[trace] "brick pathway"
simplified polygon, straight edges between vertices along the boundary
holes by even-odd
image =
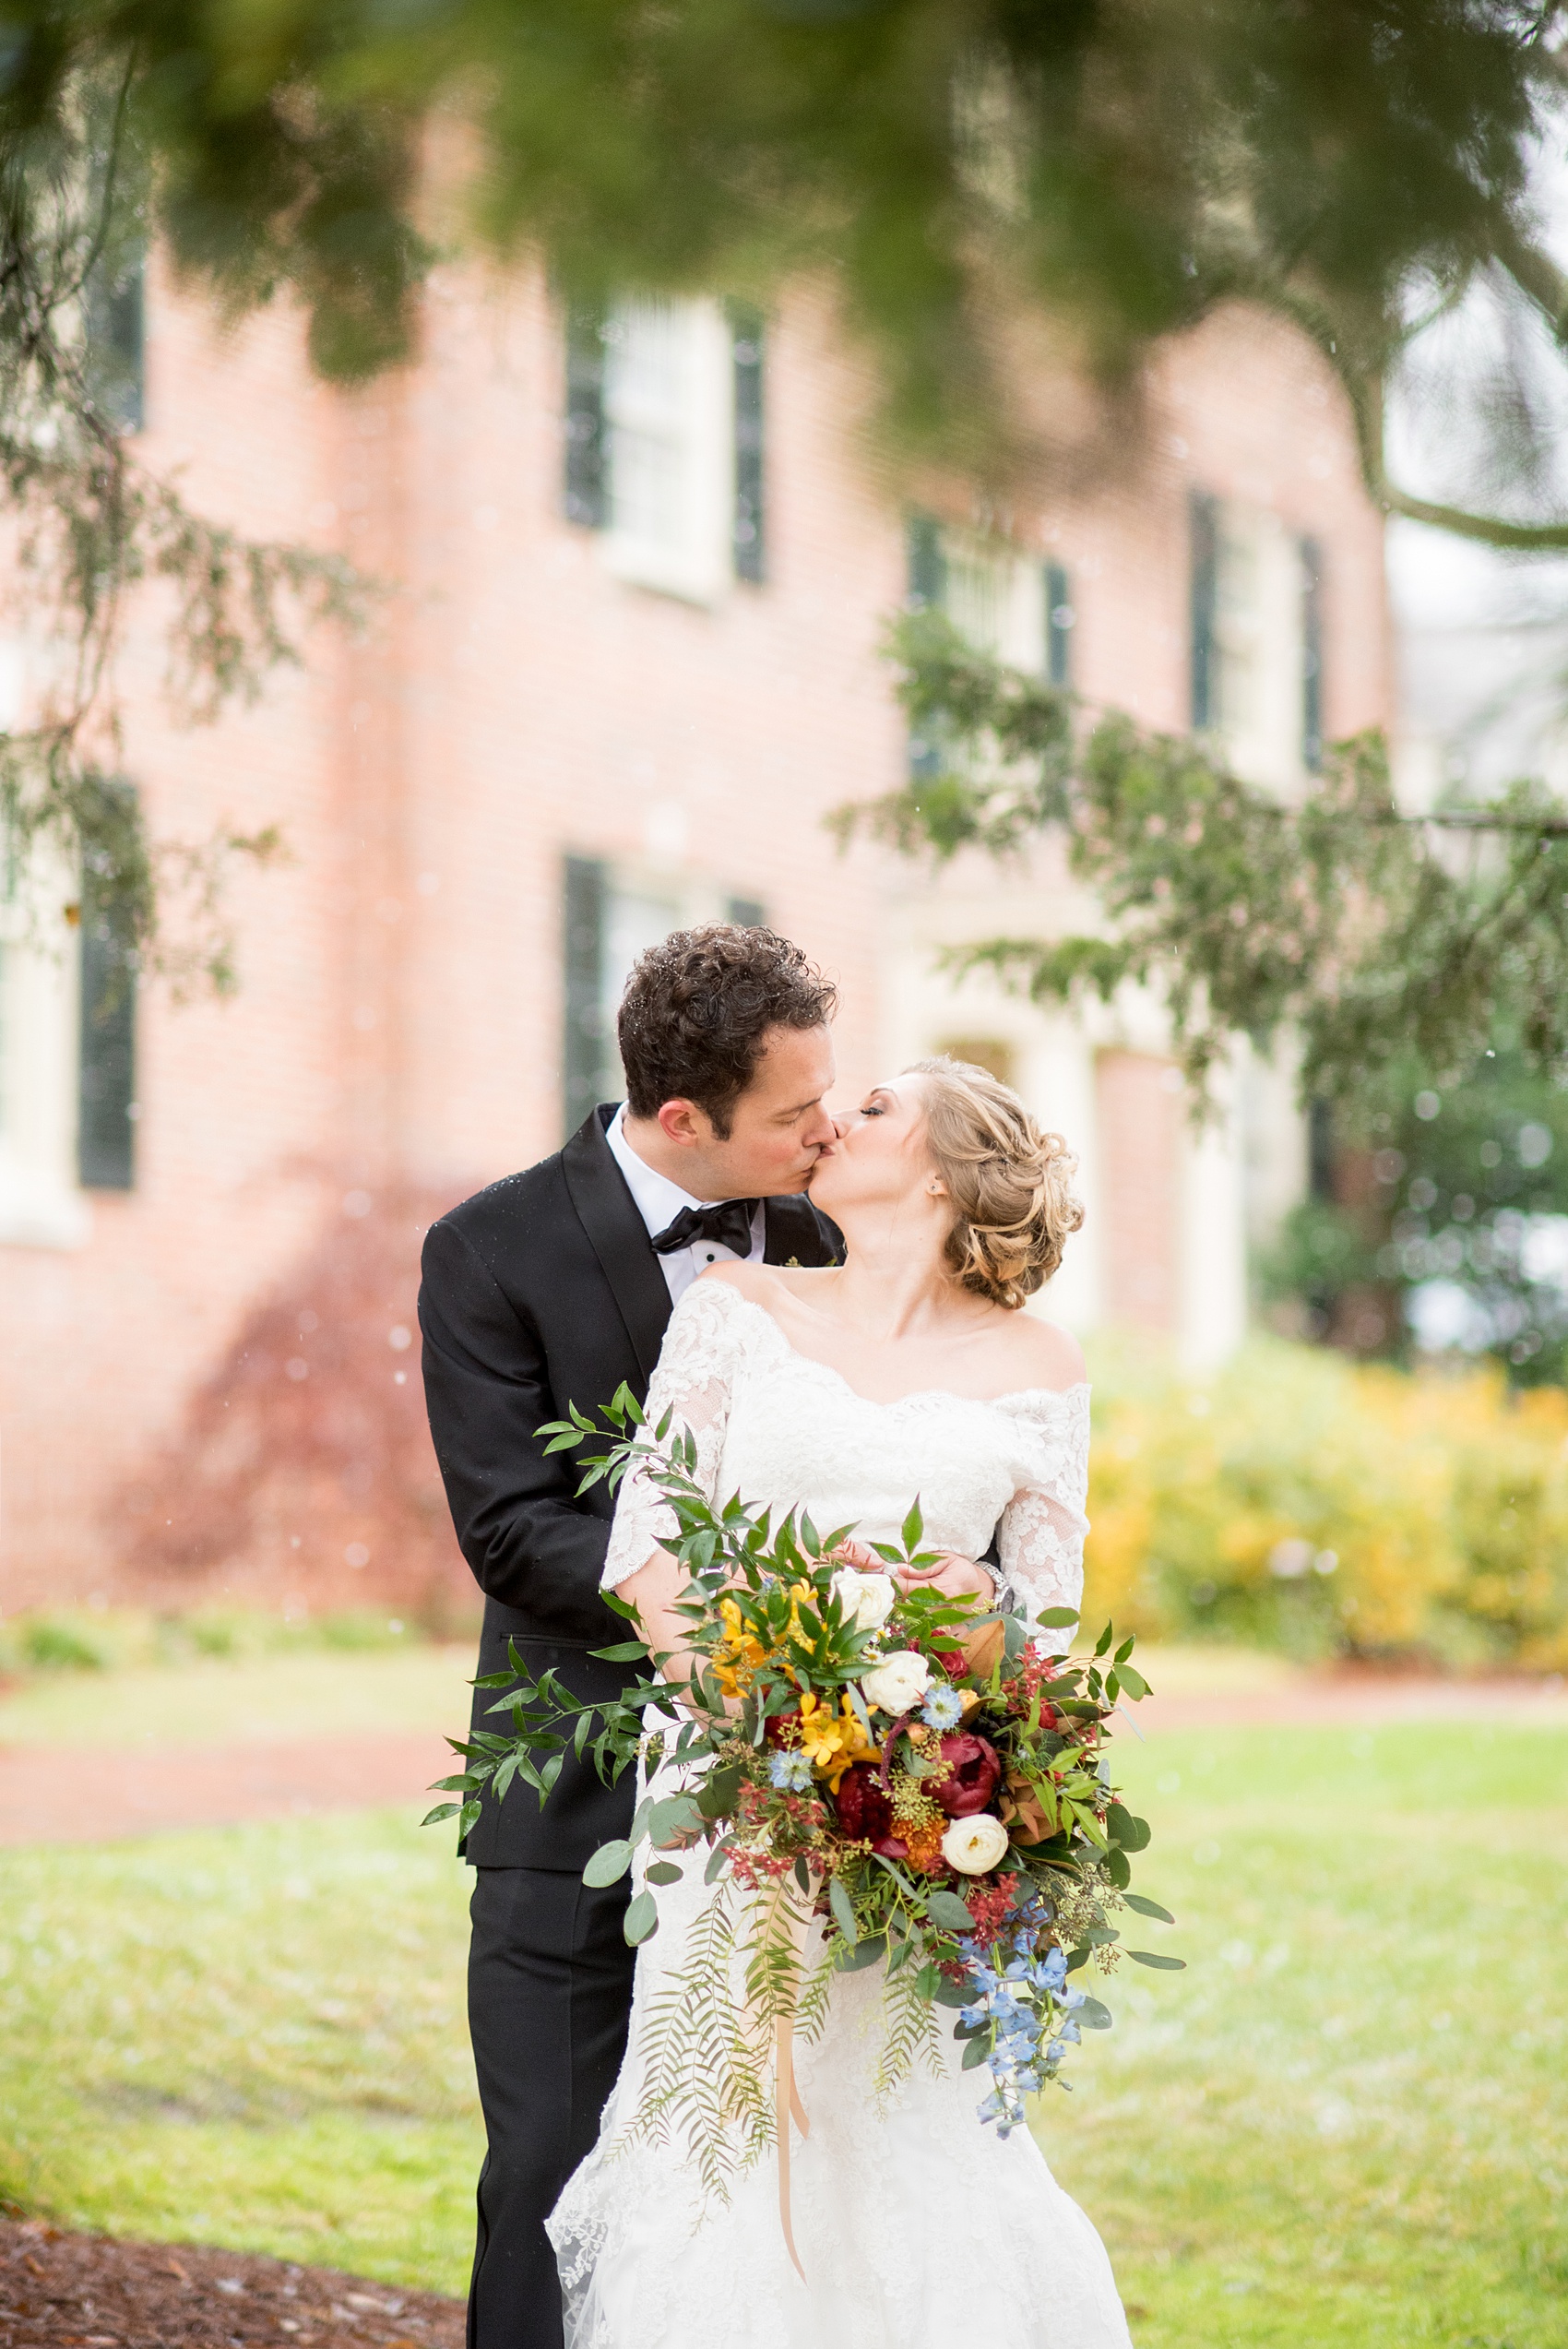
[[[428,1733],[338,1736],[218,1745],[174,1745],[131,1749],[0,1747],[0,1845],[108,1841],[165,1830],[274,1819],[381,1806],[406,1806],[420,1818],[439,1797],[426,1793],[433,1781],[449,1773],[455,1760],[441,1736]]]

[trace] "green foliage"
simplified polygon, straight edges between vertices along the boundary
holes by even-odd
[[[633,283],[764,294],[784,278],[827,270],[840,284],[850,326],[880,354],[891,416],[905,434],[965,456],[996,456],[1007,442],[1004,319],[1040,311],[1063,324],[1092,368],[1123,379],[1146,343],[1242,297],[1304,326],[1344,376],[1361,425],[1368,476],[1386,504],[1415,507],[1382,479],[1381,384],[1405,337],[1412,278],[1442,306],[1489,268],[1559,334],[1566,304],[1527,199],[1527,165],[1561,100],[1554,10],[1508,10],[1479,0],[1332,0],[1295,12],[1234,0],[1198,12],[1174,6],[953,7],[949,0],[883,0],[877,6],[694,0],[651,10],[630,0],[429,0],[413,13],[368,4],[305,11],[275,0],[234,11],[125,0],[108,15],[84,0],[18,0],[11,17],[0,145],[15,158],[52,133],[84,78],[124,89],[126,120],[158,160],[158,216],[178,256],[240,308],[287,286],[309,306],[317,364],[352,377],[407,349],[410,296],[429,251],[413,219],[416,129],[436,108],[458,115],[472,139],[466,212],[493,246],[542,248],[562,282],[587,301]],[[1425,507],[1455,526],[1485,531],[1521,525]],[[447,142],[446,178],[463,176]]]
[[[1114,1360],[1098,1361],[1085,1606],[1114,1610],[1146,1636],[1195,1635],[1265,1643],[1295,1654],[1426,1657],[1462,1666],[1509,1664],[1559,1670],[1568,1662],[1568,1394],[1550,1387],[1511,1397],[1496,1371],[1418,1379],[1380,1365],[1358,1365],[1333,1353],[1258,1340],[1222,1372],[1203,1380]]]
[[[220,819],[207,841],[151,842],[124,772],[114,666],[131,597],[155,582],[167,592],[166,683],[172,709],[191,722],[211,722],[230,702],[253,700],[273,667],[297,659],[292,625],[359,611],[359,584],[339,558],[253,540],[194,513],[174,487],[146,471],[124,428],[125,369],[101,328],[107,302],[137,285],[155,192],[173,194],[167,153],[157,163],[150,49],[103,41],[101,25],[67,28],[54,12],[31,35],[13,21],[5,33],[8,73],[0,78],[0,483],[16,529],[7,537],[33,630],[64,652],[24,724],[0,737],[0,838],[12,876],[44,844],[74,869],[134,956],[181,980],[232,985],[232,955],[218,898],[224,866],[236,854],[267,862],[281,845],[272,830],[244,836]]]
[[[1166,1006],[1189,1079],[1200,1098],[1211,1069],[1240,1036],[1266,1053],[1288,1031],[1298,1050],[1301,1097],[1372,1106],[1413,1055],[1454,1085],[1478,1064],[1503,1022],[1535,1069],[1568,1065],[1568,818],[1542,786],[1520,782],[1487,807],[1407,820],[1392,798],[1382,740],[1369,735],[1339,745],[1301,802],[1289,805],[1235,779],[1199,740],[1147,733],[1116,712],[1081,724],[1071,696],[971,650],[944,614],[921,610],[894,622],[889,648],[901,667],[900,696],[919,733],[945,751],[941,773],[835,817],[841,839],[863,829],[910,856],[925,851],[941,863],[967,845],[1005,857],[1049,830],[1063,838],[1072,871],[1098,893],[1105,931],[1057,938],[997,938],[952,948],[944,960],[957,972],[984,967],[1037,1002],[1069,1004],[1134,983],[1153,987]]]
[[[1568,1369],[1568,1290],[1539,1252],[1548,1235],[1531,1219],[1568,1214],[1568,1086],[1542,1075],[1515,1045],[1490,1048],[1460,1084],[1443,1085],[1418,1063],[1396,1064],[1379,1090],[1385,1105],[1360,1115],[1337,1154],[1336,1198],[1313,1198],[1293,1211],[1261,1269],[1265,1295],[1304,1303],[1315,1330],[1359,1353],[1408,1360],[1413,1343],[1408,1299],[1422,1284],[1438,1279],[1463,1293],[1470,1320],[1462,1341],[1468,1353],[1491,1354],[1516,1384],[1562,1383]]]

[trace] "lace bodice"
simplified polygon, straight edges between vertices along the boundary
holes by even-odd
[[[852,1523],[860,1539],[896,1542],[911,1501],[918,1497],[925,1523],[924,1546],[981,1556],[996,1530],[1001,1567],[1014,1603],[1029,1614],[1080,1604],[1088,1449],[1088,1388],[1024,1389],[981,1402],[935,1389],[881,1403],[860,1396],[835,1370],[795,1351],[772,1316],[723,1281],[701,1280],[680,1300],[670,1321],[646,1406],[652,1424],[668,1411],[696,1437],[698,1479],[716,1504],[737,1494],[748,1507],[806,1508],[819,1530]],[[602,1581],[612,1588],[636,1572],[673,1529],[672,1512],[646,1477],[633,1473],[622,1486]]]

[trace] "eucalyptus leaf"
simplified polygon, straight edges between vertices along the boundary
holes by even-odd
[[[965,2047],[961,2067],[962,2071],[974,2069],[988,2061],[991,2049],[990,2033],[969,2039]]]
[[[682,1881],[683,1870],[671,1862],[660,1860],[650,1864],[646,1872],[647,1881],[650,1884],[664,1886]]]
[[[677,1795],[655,1803],[648,1816],[647,1832],[656,1845],[666,1845],[677,1836],[694,1831],[703,1824],[702,1816],[695,1802],[687,1795]]]
[[[861,1939],[856,1946],[840,1959],[837,1971],[848,1973],[863,1970],[880,1961],[886,1952],[886,1935],[875,1935]]]
[[[615,1839],[603,1844],[592,1854],[582,1872],[582,1882],[590,1888],[600,1889],[610,1886],[625,1875],[630,1866],[633,1854],[632,1842],[623,1839]]]
[[[1100,2000],[1086,1993],[1082,2004],[1076,2010],[1076,2019],[1084,2028],[1100,2031],[1111,2029],[1113,2019],[1110,2010]]]
[[[1125,1895],[1125,1905],[1141,1914],[1169,1924],[1173,1924],[1177,1921],[1170,1913],[1157,1902],[1143,1895],[1130,1892]]]
[[[623,1927],[624,1937],[628,1945],[636,1947],[649,1938],[658,1929],[658,1909],[653,1894],[645,1890],[636,1895],[628,1906]]]
[[[937,1888],[929,1894],[926,1904],[926,1913],[932,1922],[949,1930],[968,1936],[974,1932],[974,1920],[967,1905],[957,1895],[944,1888]]]
[[[1129,1949],[1125,1953],[1134,1961],[1153,1969],[1171,1971],[1186,1970],[1186,1961],[1171,1956],[1137,1950]]]
[[[829,1878],[829,1901],[833,1915],[847,1944],[851,1950],[858,1944],[859,1931],[852,1904],[839,1877],[836,1874]]]

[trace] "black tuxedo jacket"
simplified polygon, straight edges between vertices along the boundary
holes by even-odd
[[[660,1262],[604,1137],[614,1107],[601,1104],[557,1154],[479,1193],[431,1226],[424,1244],[419,1311],[429,1422],[460,1547],[486,1598],[479,1671],[505,1669],[507,1640],[516,1640],[533,1672],[551,1664],[579,1698],[609,1696],[633,1675],[588,1652],[626,1638],[626,1625],[602,1604],[599,1589],[614,1504],[601,1483],[578,1501],[574,1455],[546,1456],[535,1430],[574,1403],[589,1412],[610,1400],[623,1380],[643,1399],[672,1307]],[[570,1756],[546,1806],[522,1784],[486,1806],[465,1842],[473,1864],[578,1871],[600,1842],[625,1830],[633,1806],[632,1773],[612,1789]],[[766,1200],[766,1260],[818,1266],[841,1260],[841,1236],[802,1195]],[[476,1690],[473,1726],[505,1731],[506,1716],[485,1717],[500,1692]]]

